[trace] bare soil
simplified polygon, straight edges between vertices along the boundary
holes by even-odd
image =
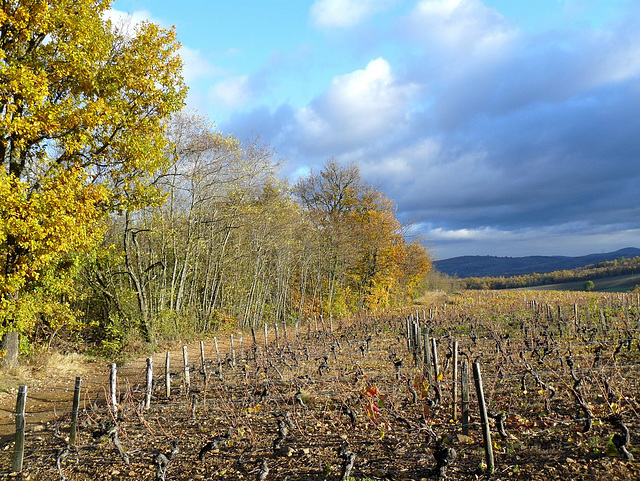
[[[534,329],[544,324],[539,318],[521,319],[522,325],[508,327],[518,317],[488,318],[484,308],[515,313],[510,303],[490,296],[439,308],[436,319],[425,321],[438,341],[441,399],[437,402],[436,385],[421,362],[416,365],[407,349],[403,317],[354,320],[330,332],[329,327],[311,325],[295,338],[290,327],[287,339],[270,337],[267,351],[260,335],[255,349],[252,338],[245,333],[243,350],[236,343],[236,361],[234,366],[228,341],[219,343],[223,362],[218,366],[212,341],[207,341],[207,382],[200,364],[198,344],[189,345],[190,387],[186,390],[181,351],[172,351],[173,389],[168,399],[164,390],[164,353],[154,356],[155,382],[151,407],[144,411],[144,359],[120,367],[118,418],[114,419],[105,400],[108,366],[96,366],[85,374],[88,385],[83,397],[77,445],[66,451],[73,380],[30,386],[34,404],[27,404],[27,412],[34,412],[40,404],[58,415],[28,423],[23,479],[161,479],[156,471],[159,453],[168,459],[166,480],[242,479],[291,480],[407,480],[438,479],[437,443],[455,451],[455,460],[445,468],[445,478],[460,480],[493,479],[547,480],[552,479],[599,480],[640,480],[640,421],[638,410],[640,395],[640,345],[636,339],[613,356],[617,343],[605,344],[607,334],[602,333],[601,370],[595,371],[593,349],[579,334],[552,327],[558,355],[549,352],[547,360],[535,364],[540,378],[556,386],[557,395],[545,405],[550,396],[528,374],[522,382],[524,365],[518,361],[520,351],[530,364],[536,358]],[[454,338],[460,341],[460,359],[475,359],[480,353],[489,412],[505,412],[507,438],[502,438],[491,421],[496,472],[488,473],[477,406],[472,380],[470,435],[462,435],[459,406],[454,419],[452,404],[452,365],[449,347]],[[584,414],[576,406],[569,373],[559,365],[569,343],[577,375],[591,375],[583,390],[593,412],[593,426],[585,432]],[[612,410],[620,412],[630,432],[629,450],[635,459],[626,461],[609,443],[618,430],[606,421]],[[15,477],[9,471],[13,442],[5,438],[0,448],[0,479]],[[615,403],[601,398],[599,373],[608,373],[610,386],[616,393]],[[356,456],[349,478],[344,477],[345,448]],[[113,439],[114,425],[126,456],[121,456]],[[290,423],[283,434],[282,425],[288,416]],[[180,451],[171,456],[174,441]],[[509,331],[510,339],[496,337]],[[269,472],[261,479],[265,464]]]

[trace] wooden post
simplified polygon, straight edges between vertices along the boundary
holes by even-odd
[[[440,375],[438,360],[437,347],[437,343],[435,338],[431,338],[431,352],[434,370],[435,382],[439,381],[439,373]]]
[[[184,374],[185,390],[188,395],[190,388],[190,377],[188,359],[188,349],[186,345],[182,347],[184,348],[183,349]]]
[[[297,340],[299,337],[299,321],[296,321],[295,324],[295,336]]]
[[[495,469],[494,464],[491,435],[489,421],[484,397],[483,388],[480,370],[480,365],[478,362],[474,362],[473,367],[473,372],[480,414],[483,436],[487,465],[487,472],[492,475]]]
[[[426,367],[426,373],[429,383],[431,383],[432,374],[432,358],[429,332],[429,328],[425,326],[423,329],[423,335],[424,357],[424,364]]]
[[[219,366],[221,363],[221,361],[217,337],[214,337],[214,342],[216,354],[216,359]]]
[[[206,367],[206,362],[204,348],[204,341],[200,340],[200,349],[201,361],[202,369],[205,385],[206,387],[208,380],[208,379]]]
[[[462,414],[462,434],[469,436],[469,367],[467,361],[462,361],[461,366],[461,386],[462,402],[461,406]]]
[[[440,384],[440,375],[438,359],[436,338],[431,338],[431,344],[432,356],[434,371],[434,378],[435,400],[438,404],[442,399],[442,394]]]
[[[13,472],[22,472],[24,455],[25,435],[25,411],[27,391],[27,386],[22,384],[19,388],[16,405],[15,418],[15,426],[16,424],[13,464],[12,466]]]
[[[218,375],[220,380],[222,380],[222,367],[219,349],[217,338],[218,337],[214,337],[214,343],[216,352],[216,356],[218,367]]]
[[[276,344],[277,348],[280,348],[279,335],[279,329],[278,324],[279,323],[275,322],[275,330]]]
[[[165,379],[166,397],[170,399],[171,389],[170,365],[170,352],[168,351],[166,352],[165,369]]]
[[[72,408],[71,419],[71,424],[69,440],[69,445],[75,445],[76,441],[77,433],[77,425],[79,405],[80,400],[81,388],[81,377],[76,377],[74,391],[74,395]]]
[[[117,419],[118,410],[117,401],[117,367],[116,363],[111,363],[110,380],[110,395],[112,412],[114,419]]]
[[[236,353],[235,348],[234,335],[232,334],[230,334],[230,339],[232,358],[232,366],[235,367],[236,365]]]
[[[454,421],[457,419],[458,387],[458,352],[459,348],[458,341],[455,339],[453,347],[453,372],[452,395],[452,417]]]
[[[145,406],[145,410],[148,410],[150,407],[153,383],[153,361],[152,357],[147,358],[146,381],[146,393]]]
[[[267,323],[264,323],[264,335],[265,351],[268,351],[268,330]]]

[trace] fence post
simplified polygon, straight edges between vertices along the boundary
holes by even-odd
[[[146,391],[145,406],[145,410],[148,410],[150,407],[152,391],[153,383],[153,361],[152,357],[147,358],[146,379]]]
[[[117,419],[118,410],[117,401],[117,367],[116,363],[112,363],[110,373],[110,396],[111,402],[112,412],[114,419]]]
[[[165,377],[166,397],[170,399],[171,390],[171,386],[170,365],[170,351],[166,351],[165,370]]]
[[[81,388],[81,377],[76,377],[74,391],[73,403],[72,407],[71,420],[71,424],[69,440],[69,445],[75,445],[76,441],[77,433],[77,425],[79,405],[80,400]]]
[[[15,419],[15,426],[16,424],[14,451],[13,464],[12,466],[13,472],[22,472],[24,455],[25,435],[25,411],[27,391],[27,385],[20,385],[16,404]]]
[[[184,344],[183,349],[184,374],[185,389],[187,394],[189,393],[190,387],[190,378],[188,358],[188,347]]]
[[[483,436],[487,465],[488,474],[493,474],[495,468],[494,463],[490,428],[486,406],[483,392],[483,388],[480,370],[480,366],[479,362],[474,362],[473,367],[473,371],[474,379],[478,400]]]
[[[467,361],[462,361],[461,366],[461,385],[462,403],[461,407],[462,413],[462,433],[467,436],[469,435],[469,367]]]

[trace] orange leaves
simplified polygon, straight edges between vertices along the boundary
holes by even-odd
[[[376,386],[372,385],[367,385],[360,394],[368,398],[373,398],[379,395],[379,392]]]
[[[363,402],[363,407],[367,416],[374,422],[378,421],[382,415],[381,407],[383,409],[387,395],[381,394],[375,385],[371,385],[367,384],[364,389],[360,392]]]

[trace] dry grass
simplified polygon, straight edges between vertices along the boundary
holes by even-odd
[[[40,376],[45,376],[50,378],[57,377],[61,377],[65,378],[85,372],[88,368],[90,364],[86,356],[75,353],[71,353],[63,354],[56,351],[50,351],[41,355],[34,363],[33,370]]]
[[[91,364],[87,357],[76,353],[63,354],[57,351],[46,351],[38,354],[27,362],[16,367],[0,369],[0,392],[6,392],[23,384],[33,384],[34,380],[46,380],[64,379],[85,373],[90,368]]]
[[[428,291],[423,293],[420,297],[414,300],[414,304],[420,306],[426,307],[434,305],[440,305],[447,301],[447,294],[441,291]]]
[[[30,368],[26,366],[18,366],[16,367],[0,369],[0,392],[6,392],[28,382],[32,377],[32,372]]]

